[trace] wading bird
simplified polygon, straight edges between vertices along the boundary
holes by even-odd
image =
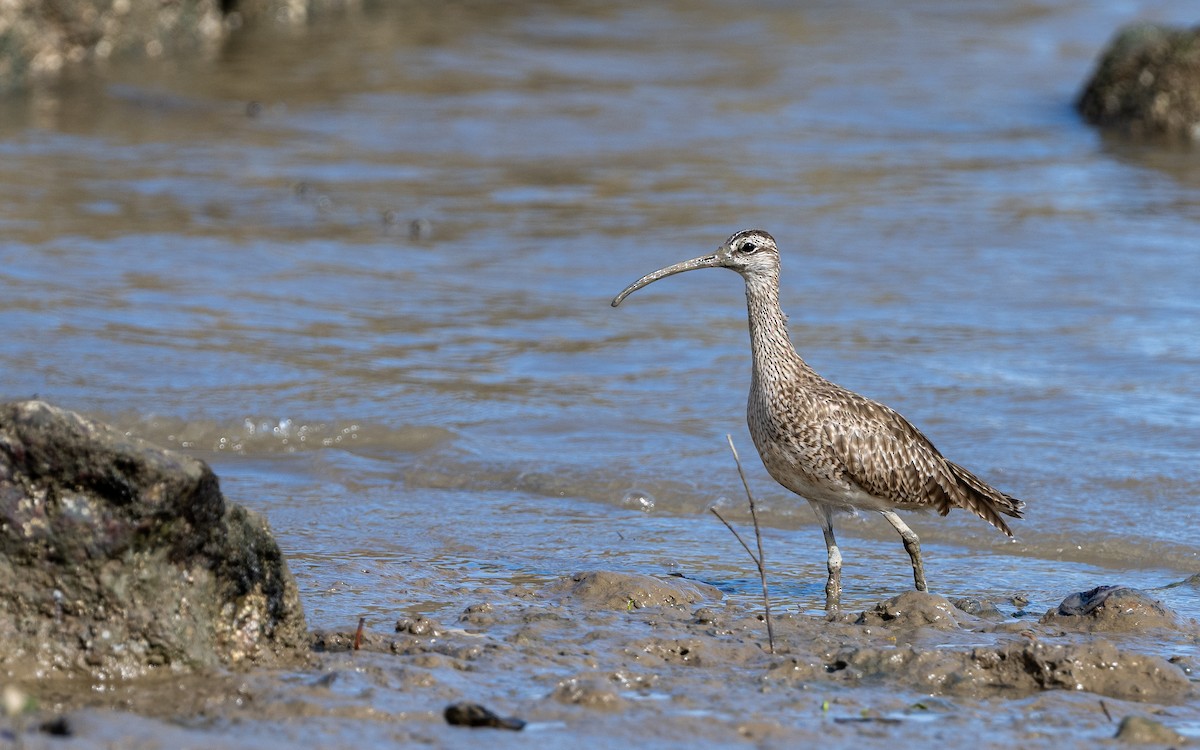
[[[933,444],[894,409],[829,382],[818,374],[794,351],[779,300],[780,256],[774,237],[762,230],[745,230],[734,234],[714,253],[666,267],[636,280],[612,300],[616,308],[629,294],[655,281],[682,272],[706,268],[726,268],[740,273],[745,283],[753,364],[747,411],[748,430],[767,471],[780,484],[809,501],[821,525],[827,549],[826,612],[839,611],[841,590],[841,557],[833,531],[833,514],[857,509],[879,511],[898,532],[911,559],[916,590],[927,591],[918,537],[894,511],[932,509],[945,516],[953,508],[968,509],[1011,537],[1012,533],[1000,514],[1020,519],[1024,503],[988,485],[969,471],[943,457]]]

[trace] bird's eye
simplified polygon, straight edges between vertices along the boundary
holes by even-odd
[[[741,244],[738,248],[738,252],[742,254],[752,254],[758,250],[758,246],[751,242],[748,241]]]

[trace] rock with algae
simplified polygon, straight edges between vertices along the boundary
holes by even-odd
[[[307,21],[314,12],[353,4],[353,0],[1,0],[0,5],[0,91],[20,87],[32,81],[51,79],[72,66],[100,63],[110,58],[131,57],[151,60],[164,55],[215,51],[221,42],[244,23],[267,20],[297,25]]]
[[[273,664],[291,662],[307,649],[307,634],[297,588],[264,518],[224,499],[212,470],[203,462],[126,435],[107,425],[37,400],[0,405],[0,638],[0,665],[15,675],[81,674],[134,677],[159,666],[185,670],[242,664]]]
[[[1119,30],[1102,55],[1091,78],[1077,101],[1077,108],[1088,122],[1122,131],[1135,137],[1193,142],[1200,141],[1200,28],[1176,28],[1146,23],[1128,25]]]

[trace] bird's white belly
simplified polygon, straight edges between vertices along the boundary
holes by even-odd
[[[809,452],[794,446],[766,445],[759,449],[765,466],[773,478],[786,488],[810,501],[844,511],[865,510],[885,510],[895,508],[895,504],[885,499],[874,496],[846,479],[838,467],[822,465],[820,461],[803,461]]]
[[[831,506],[840,510],[851,511],[856,509],[865,510],[883,510],[895,508],[893,503],[870,494],[855,486],[838,486],[822,483],[816,483],[801,477],[794,476],[785,481],[779,480],[785,487],[808,500],[823,505]]]

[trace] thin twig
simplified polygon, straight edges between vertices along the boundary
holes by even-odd
[[[757,559],[754,552],[750,548],[743,539],[737,530],[719,513],[715,507],[710,507],[709,509],[733,534],[757,565]]]
[[[757,508],[737,452],[730,434],[727,434],[727,441],[733,455],[738,472],[747,496],[756,538],[758,553],[756,560],[760,570],[765,600],[767,588],[765,574],[765,558],[763,548],[762,537],[757,516]],[[768,602],[768,613],[769,611],[769,600]]]
[[[365,617],[360,617],[353,641],[353,650],[356,651],[360,650],[363,638],[363,633],[365,621]]]
[[[736,466],[748,499],[757,543],[757,556],[738,533],[719,513],[715,508],[709,508],[713,513],[733,534],[746,550],[758,569],[762,588],[765,616],[770,654],[775,652],[772,620],[771,615],[769,593],[766,575],[765,560],[761,531],[758,521],[756,505],[737,452],[731,436],[727,434],[727,440],[735,461]]]

